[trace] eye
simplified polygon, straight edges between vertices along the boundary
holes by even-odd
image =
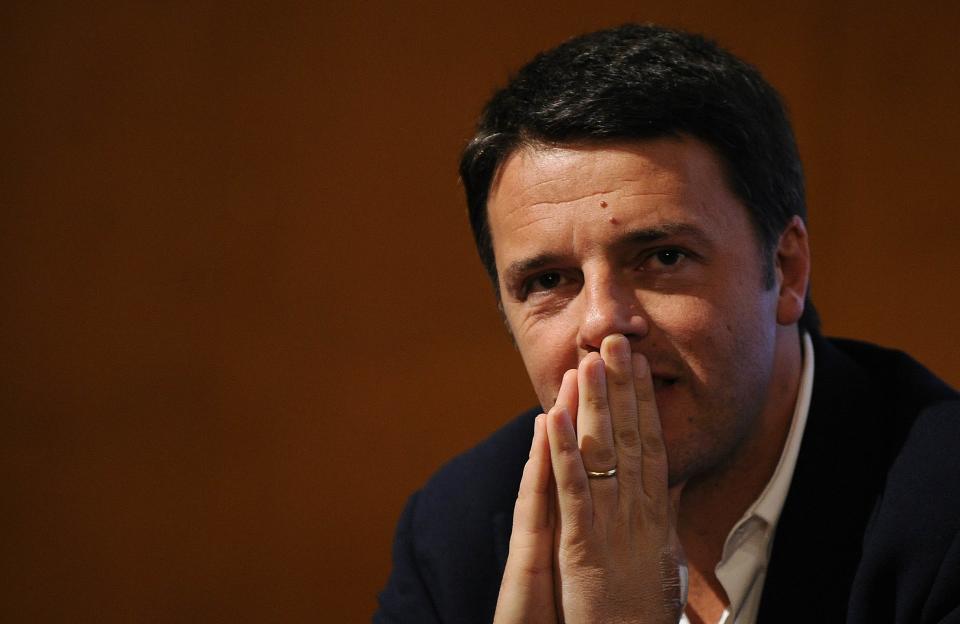
[[[655,255],[656,259],[662,264],[666,266],[672,266],[680,262],[685,255],[682,251],[675,249],[666,249],[657,252]]]
[[[561,285],[563,279],[560,273],[555,271],[540,274],[531,278],[528,282],[525,290],[528,293],[551,290]]]
[[[653,271],[675,267],[690,256],[687,252],[678,248],[663,248],[650,253],[644,260],[641,266],[641,270],[649,270]]]

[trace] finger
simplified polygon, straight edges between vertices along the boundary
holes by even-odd
[[[600,353],[605,365],[607,380],[607,399],[610,411],[618,471],[619,491],[625,503],[641,491],[642,458],[639,428],[637,400],[630,342],[622,335],[617,334],[608,336],[602,341]]]
[[[545,415],[541,414],[535,419],[534,434],[529,457],[524,469],[519,489],[514,515],[514,529],[521,528],[521,536],[547,534],[551,532],[548,504],[553,495],[551,481],[550,451],[545,429]],[[550,548],[547,548],[548,557]]]
[[[617,468],[617,457],[613,436],[609,407],[607,397],[607,384],[604,362],[598,354],[591,353],[581,361],[578,371],[578,381],[579,395],[577,429],[578,442],[584,467],[588,471],[602,473]],[[617,504],[617,478],[600,477],[589,480],[595,515],[608,517]]]
[[[588,471],[606,471],[616,467],[616,456],[610,419],[610,411],[607,399],[607,386],[604,362],[597,353],[591,353],[581,362],[577,372],[577,384],[579,393],[577,423],[578,438],[584,465]]]
[[[648,362],[642,354],[634,353],[632,357],[637,403],[638,422],[641,450],[641,486],[646,495],[659,507],[667,506],[668,469],[666,449],[664,444],[660,419],[656,403],[652,378]]]
[[[555,406],[547,415],[547,435],[549,442],[551,462],[557,490],[557,523],[565,529],[565,535],[578,539],[591,525],[592,513],[592,501],[585,471],[570,414],[566,408]]]
[[[513,525],[508,555],[494,621],[501,624],[528,622],[554,622],[553,543],[554,530],[550,510],[553,493],[548,443],[545,428],[545,415],[536,417],[529,459],[524,468],[514,512]]]
[[[578,383],[578,373],[577,369],[571,369],[566,371],[562,379],[560,388],[554,406],[566,409],[570,416],[575,430],[578,425],[578,420],[577,416],[579,396]]]

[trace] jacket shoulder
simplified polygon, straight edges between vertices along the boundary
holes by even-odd
[[[528,455],[533,433],[533,423],[539,409],[532,409],[513,419],[474,447],[450,460],[432,476],[421,491],[420,504],[428,514],[422,517],[420,521],[432,525],[438,511],[460,517],[465,521],[476,518],[478,513],[487,514],[507,508],[512,511],[523,467]]]
[[[514,504],[532,439],[534,419],[539,408],[520,415],[473,448],[452,459],[435,473],[423,487],[410,498],[399,522],[394,542],[393,567],[387,586],[380,595],[380,610],[375,618],[376,622],[432,621],[455,622],[488,622],[492,619],[507,551]]]
[[[892,396],[897,398],[895,406],[906,408],[917,407],[945,400],[960,398],[958,392],[920,363],[904,352],[861,341],[841,338],[830,338],[824,340],[818,350],[818,359],[824,351],[827,358],[834,358],[833,351],[850,360],[869,380],[875,392]]]
[[[930,441],[938,439],[947,450],[960,458],[960,436],[950,436],[931,420],[952,419],[957,393],[911,357],[899,351],[857,341],[817,337],[813,339],[815,352],[814,381],[809,414],[790,488],[776,531],[761,608],[761,621],[789,621],[798,614],[797,605],[808,605],[807,619],[822,621],[890,621],[890,611],[878,620],[865,617],[864,607],[890,600],[903,601],[905,588],[888,583],[904,569],[896,552],[905,553],[910,549],[894,546],[897,539],[907,539],[911,515],[922,514],[928,503],[925,497],[910,496],[909,475],[917,473],[912,458],[923,454]],[[951,527],[953,514],[948,503],[936,510],[941,527]],[[945,476],[952,472],[949,462],[923,467]],[[819,596],[812,604],[808,596]],[[878,616],[883,610],[868,612]],[[935,550],[924,547],[926,554]]]
[[[920,411],[910,427],[905,440],[886,475],[885,485],[863,539],[863,558],[853,586],[850,615],[857,621],[877,621],[896,613],[896,621],[940,622],[949,615],[960,618],[960,490],[957,486],[960,481],[960,399],[935,402]]]
[[[873,448],[861,450],[859,458],[877,452],[885,469],[878,475],[878,492],[861,542],[861,557],[851,589],[848,617],[849,622],[898,621],[935,622],[960,615],[960,489],[954,485],[960,482],[960,394],[904,352],[852,340],[830,340],[830,345],[856,364],[872,398],[859,434],[872,442]]]

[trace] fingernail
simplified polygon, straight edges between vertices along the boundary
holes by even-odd
[[[626,337],[621,334],[611,334],[604,338],[602,345],[602,350],[610,357],[620,359],[624,359],[629,357],[631,349],[629,341]]]
[[[594,366],[594,374],[595,382],[600,385],[605,384],[605,364],[602,359],[598,359],[597,363]]]
[[[545,414],[540,414],[535,418],[534,427],[533,438],[535,442],[543,433],[545,421],[544,422]]]
[[[617,336],[613,343],[613,351],[616,356],[622,358],[630,358],[630,345],[628,340],[623,336]]]

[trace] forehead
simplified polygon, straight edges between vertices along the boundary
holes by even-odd
[[[712,236],[739,239],[736,244],[742,244],[753,235],[746,209],[729,188],[720,160],[708,146],[691,138],[666,138],[639,142],[582,146],[544,147],[535,146],[518,149],[505,160],[492,186],[488,204],[488,216],[498,267],[504,259],[503,254],[521,253],[528,247],[573,245],[579,249],[600,245],[628,230],[682,225],[695,227]]]

